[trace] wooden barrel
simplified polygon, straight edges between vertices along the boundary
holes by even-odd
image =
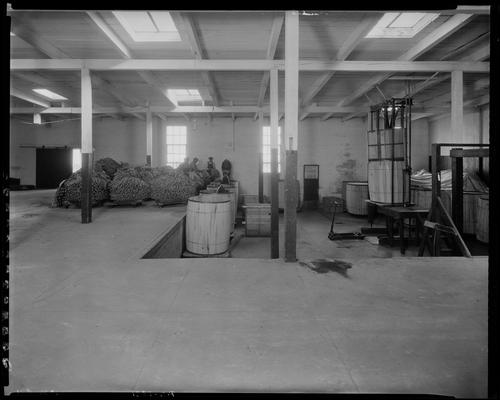
[[[391,203],[392,181],[392,161],[388,160],[382,160],[380,161],[369,161],[368,166],[368,186],[370,199],[377,202],[384,203]],[[403,197],[404,177],[403,173],[404,163],[403,161],[394,161],[394,194],[393,203],[401,203],[404,201]],[[408,194],[405,195],[408,199]]]
[[[218,198],[220,199],[225,197],[226,198],[230,201],[231,215],[231,224],[230,231],[231,235],[234,231],[235,227],[235,222],[234,218],[235,214],[235,193],[233,192],[221,193],[214,192],[207,190],[204,190],[200,191],[200,196],[206,196],[203,198],[207,199],[206,195],[211,196],[216,195],[214,199]]]
[[[189,252],[197,254],[217,254],[224,253],[229,248],[230,234],[230,229],[232,220],[231,209],[231,202],[227,195],[221,194],[202,194],[202,195],[191,197],[188,201],[186,219],[186,247]]]
[[[357,215],[367,215],[367,210],[366,201],[364,201],[368,199],[368,184],[360,182],[351,182],[347,183],[346,190],[346,202],[347,212]]]
[[[489,243],[489,196],[480,196],[477,200],[477,211],[476,232],[476,236],[477,240],[485,243]]]

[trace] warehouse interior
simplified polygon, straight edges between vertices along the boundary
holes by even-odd
[[[9,392],[91,391],[424,393],[479,398],[488,394],[488,318],[490,83],[490,6],[462,6],[444,10],[296,11],[62,10],[23,9],[8,5],[6,19],[10,20],[9,279]]]

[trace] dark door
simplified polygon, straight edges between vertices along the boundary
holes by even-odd
[[[36,187],[39,189],[48,189],[57,188],[60,182],[72,173],[72,148],[37,148],[36,155]]]
[[[319,196],[318,197],[319,181],[319,165],[304,165],[304,208],[317,208]]]

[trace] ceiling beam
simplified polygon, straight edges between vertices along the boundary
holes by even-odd
[[[486,88],[489,87],[490,83],[490,81],[489,77],[487,78],[482,78],[474,82],[473,86],[475,91],[481,90]]]
[[[103,19],[97,12],[87,11],[87,14],[92,20],[105,34],[108,39],[113,43],[115,47],[119,50],[123,57],[130,59],[132,56],[128,48],[123,42],[111,29]]]
[[[414,60],[451,35],[463,26],[473,18],[473,14],[457,14],[435,29],[397,59],[399,61],[409,61]],[[376,85],[382,82],[388,78],[391,74],[380,74],[371,78],[363,84],[353,93],[342,100],[338,105],[340,106],[348,104],[352,102],[362,95],[370,90]],[[326,120],[330,117],[326,114],[322,120]],[[446,61],[440,61],[436,63],[445,62]],[[436,69],[432,72],[440,71]]]
[[[458,30],[473,18],[473,14],[456,14],[449,19],[421,40],[397,59],[397,61],[409,61],[414,60]],[[378,74],[367,81],[363,84],[353,93],[342,100],[338,105],[345,105],[350,103],[362,95],[370,90],[376,85],[382,82],[390,76],[390,74]],[[431,72],[446,72],[441,70],[436,69]],[[328,119],[328,115],[326,115],[324,119]],[[444,63],[444,61],[439,61],[438,63]]]
[[[186,13],[178,12],[171,12],[170,14],[177,27],[182,40],[188,43],[195,58],[199,60],[207,58],[206,53],[198,33],[196,29],[195,24],[191,16]],[[215,83],[214,79],[211,73],[207,71],[201,71],[202,80],[207,87],[214,106],[220,106],[220,95]]]
[[[51,106],[50,102],[47,100],[42,100],[42,99],[32,95],[29,93],[24,92],[11,86],[10,89],[10,95],[31,103],[36,104],[43,107],[47,107],[47,108]]]
[[[268,42],[266,53],[266,59],[270,60],[274,59],[279,39],[281,33],[284,20],[284,15],[279,15],[274,18]],[[270,75],[269,71],[265,71],[262,78],[259,90],[259,94],[257,104],[259,107],[262,106],[269,84],[270,79]],[[258,115],[257,113],[254,117],[254,119],[257,119]]]
[[[61,50],[35,32],[28,28],[22,21],[12,17],[11,26],[11,31],[17,36],[29,44],[49,57],[59,59],[71,58],[65,53]]]
[[[158,70],[162,71],[179,70],[199,71],[204,70],[237,71],[260,71],[275,68],[284,70],[284,60],[196,60],[164,59],[131,59],[127,60],[103,59],[12,59],[10,65],[11,71],[34,70],[78,70],[85,67],[91,70],[147,70],[151,71]],[[466,72],[488,73],[490,69],[490,62],[457,61],[338,61],[334,62],[328,61],[299,61],[299,71],[325,71],[378,72],[450,72],[457,69]],[[381,82],[380,78],[372,79],[375,83],[371,84],[370,88]],[[356,98],[364,94],[367,90],[363,88],[363,93],[357,94],[361,89],[355,93]]]
[[[364,38],[366,35],[380,19],[380,14],[375,14],[377,15],[370,16],[364,19],[354,30],[349,36],[338,51],[334,60],[332,61],[344,61]],[[310,89],[302,98],[300,103],[304,106],[309,105],[317,94],[322,90],[334,75],[335,71],[330,71],[317,78],[312,84]],[[307,113],[303,113],[301,120],[307,117]]]
[[[176,100],[168,96],[167,89],[154,75],[152,71],[137,71],[141,78],[152,88],[160,92],[163,97],[167,100],[169,106],[176,106]]]

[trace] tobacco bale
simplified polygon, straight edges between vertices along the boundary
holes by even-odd
[[[122,167],[121,164],[111,158],[108,157],[97,160],[95,163],[95,169],[98,170],[102,169],[105,172],[109,179],[113,179],[114,176],[117,170]]]
[[[108,191],[108,180],[103,178],[99,173],[93,173],[91,178],[92,182],[91,200],[93,204],[97,203],[104,200],[108,199],[109,196]],[[81,174],[74,174],[64,183],[65,189],[65,200],[70,202],[79,204],[81,201],[81,189],[82,179]]]
[[[155,200],[159,203],[165,204],[182,203],[187,202],[188,198],[196,194],[196,187],[189,178],[181,173],[176,173],[172,175],[162,175],[155,178],[151,183],[151,198]]]
[[[114,201],[120,201],[127,202],[138,201],[146,199],[150,197],[150,185],[143,180],[139,178],[131,176],[126,176],[119,179],[114,179],[110,184],[110,199]]]

